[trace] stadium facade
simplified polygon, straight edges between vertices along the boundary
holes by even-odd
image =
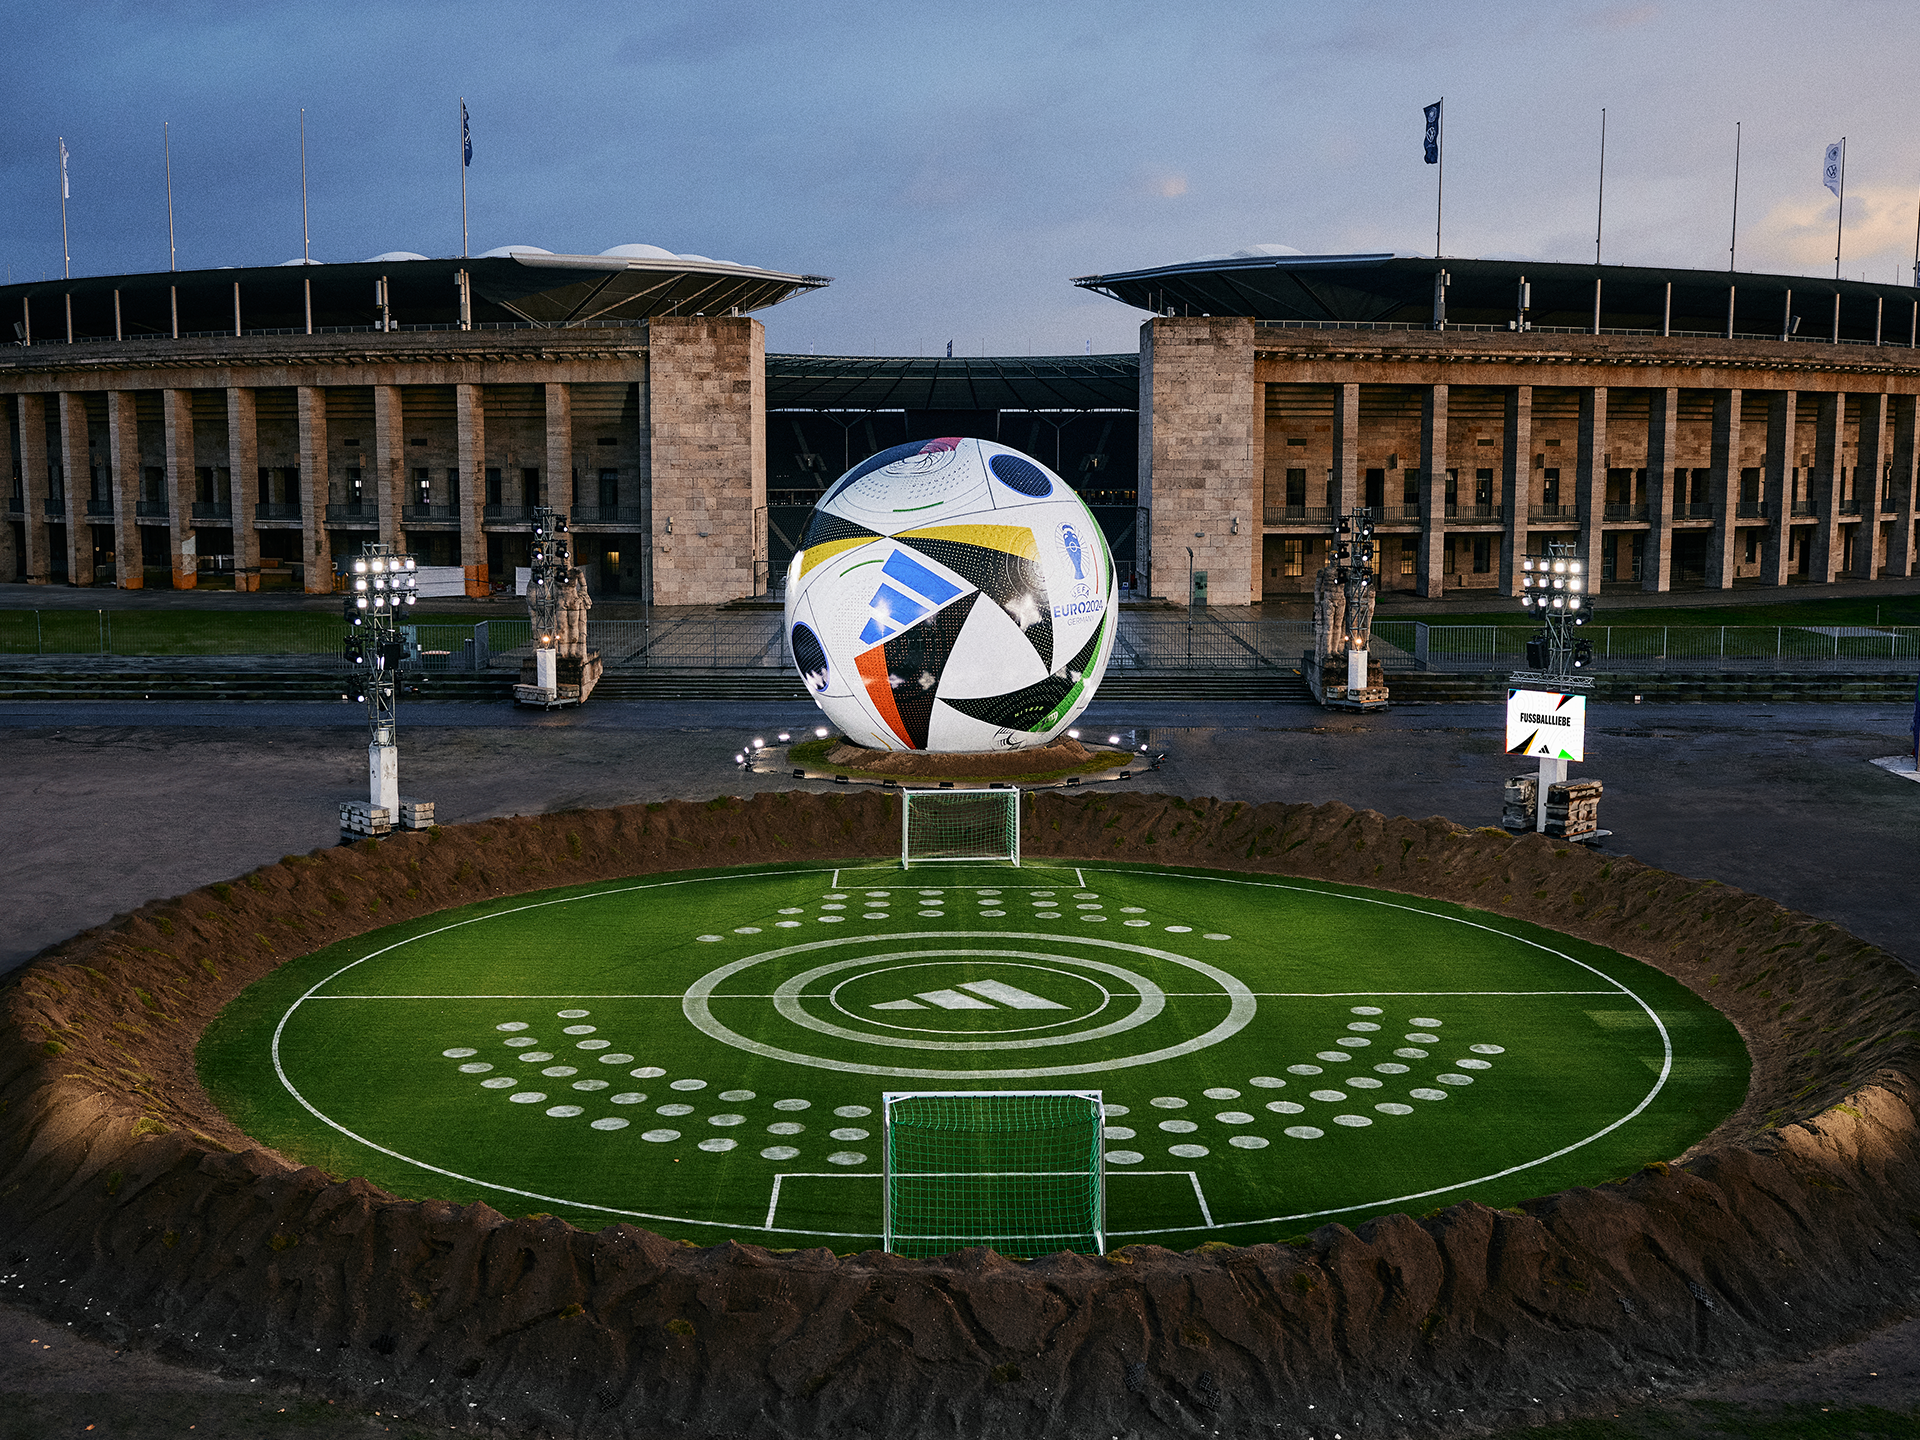
[[[393,254],[370,262],[115,276],[0,286],[14,343],[0,353],[0,408],[11,487],[0,579],[73,584],[333,588],[336,562],[376,538],[465,571],[470,595],[511,585],[536,504],[570,509],[578,554],[596,591],[672,604],[721,604],[777,586],[813,497],[854,460],[901,440],[965,433],[1027,449],[1065,475],[1095,510],[1123,572],[1153,594],[1183,601],[1190,569],[1206,571],[1215,605],[1310,589],[1335,511],[1374,507],[1384,586],[1436,597],[1461,588],[1514,592],[1519,559],[1557,538],[1577,541],[1608,588],[1652,590],[1910,576],[1914,571],[1920,289],[1801,277],[1374,255],[1305,256],[1257,251],[1073,282],[1147,312],[1138,355],[917,359],[767,355],[755,311],[828,284],[824,279],[628,245],[595,257],[517,249],[459,261]]]

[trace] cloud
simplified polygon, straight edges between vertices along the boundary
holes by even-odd
[[[1852,257],[1871,257],[1890,250],[1902,250],[1911,242],[1915,221],[1915,202],[1912,187],[1883,185],[1848,187],[1842,274],[1854,274]],[[1754,233],[1742,235],[1742,249],[1751,243],[1783,257],[1789,264],[1810,268],[1832,264],[1836,225],[1836,202],[1823,191],[1818,199],[1777,203],[1764,214]]]
[[[1162,198],[1171,199],[1187,195],[1189,188],[1188,176],[1183,172],[1162,170],[1147,172],[1143,178],[1143,187],[1148,194]]]

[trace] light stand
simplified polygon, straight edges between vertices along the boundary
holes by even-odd
[[[400,629],[402,616],[418,603],[416,558],[379,542],[367,542],[353,563],[344,608],[345,625],[344,657],[354,668],[360,698],[367,707],[369,799],[341,804],[339,811],[343,841],[385,835],[394,828],[423,829],[433,827],[433,802],[402,798],[399,793],[396,705],[399,670],[410,649]]]
[[[515,703],[549,709],[581,704],[591,690],[599,675],[598,658],[586,650],[585,610],[591,603],[573,566],[566,514],[545,505],[534,509],[530,574],[527,596],[533,651],[531,676],[523,672],[521,682],[514,687]],[[577,679],[563,683],[560,671],[563,653],[581,668]]]
[[[1538,612],[1543,627],[1527,643],[1527,668],[1511,672],[1509,694],[1508,753],[1515,753],[1515,734],[1537,737],[1547,732],[1531,728],[1545,719],[1564,726],[1573,751],[1572,756],[1548,754],[1549,749],[1567,747],[1535,740],[1536,749],[1520,751],[1538,756],[1532,824],[1537,833],[1547,832],[1550,818],[1557,819],[1565,838],[1594,839],[1609,833],[1580,826],[1597,816],[1599,781],[1568,787],[1568,767],[1572,760],[1583,759],[1586,693],[1593,689],[1593,676],[1584,672],[1593,662],[1593,643],[1577,635],[1593,610],[1588,575],[1575,543],[1549,540],[1546,556],[1521,558],[1521,604],[1530,612]],[[1561,815],[1550,817],[1549,806],[1555,786],[1561,789]],[[1511,792],[1521,781],[1509,781]]]
[[[1329,708],[1380,710],[1388,707],[1387,687],[1371,685],[1370,632],[1376,585],[1372,508],[1360,507],[1333,518],[1329,561],[1315,581],[1315,653],[1309,657],[1308,684],[1317,702]],[[1340,684],[1339,656],[1345,660],[1345,685]]]

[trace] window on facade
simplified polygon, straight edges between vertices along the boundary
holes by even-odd
[[[196,472],[196,500],[203,503],[211,503],[214,499],[214,473],[212,467],[197,467]]]
[[[1480,468],[1475,470],[1475,506],[1490,506],[1493,502],[1493,481],[1494,471],[1490,468]]]
[[[1745,561],[1749,565],[1757,563],[1759,554],[1760,531],[1750,529],[1746,532]]]
[[[1483,535],[1473,537],[1473,569],[1476,574],[1490,573],[1491,569],[1492,537]]]
[[[503,481],[501,468],[489,467],[485,471],[486,498],[484,504],[497,506],[503,504]]]
[[[1378,513],[1385,506],[1385,469],[1371,468],[1365,471],[1363,504]]]
[[[1707,468],[1694,468],[1691,473],[1691,505],[1705,505],[1710,503],[1710,488],[1711,470]]]
[[[1443,547],[1443,574],[1452,575],[1457,573],[1457,560],[1456,537],[1448,537],[1445,541]]]
[[[1286,577],[1295,578],[1303,575],[1302,541],[1300,538],[1286,538],[1283,543],[1283,572]]]
[[[1330,510],[1338,510],[1340,502],[1338,480],[1333,470],[1327,470],[1326,490],[1326,507]]]
[[[446,495],[449,504],[458,504],[460,497],[459,469],[450,467],[445,471],[446,481]]]
[[[1286,505],[1291,508],[1305,509],[1306,501],[1307,471],[1303,468],[1288,468],[1285,473],[1286,477]]]
[[[1457,504],[1459,470],[1450,467],[1446,472],[1445,485],[1445,498],[1444,503],[1448,506],[1453,506]]]
[[[1403,471],[1402,496],[1403,507],[1413,508],[1419,505],[1419,490],[1422,474],[1420,470],[1411,468]]]
[[[1556,507],[1560,505],[1560,483],[1561,473],[1558,468],[1547,468],[1543,470],[1542,491],[1542,504],[1547,507]]]
[[[1410,536],[1401,536],[1400,567],[1399,572],[1402,577],[1410,577],[1416,574],[1417,544],[1416,537]]]
[[[1760,499],[1762,471],[1757,467],[1750,467],[1741,469],[1740,498],[1742,502],[1755,503]]]
[[[541,482],[541,471],[536,467],[524,467],[521,472],[522,484],[523,504],[529,507],[537,506],[544,503]]]
[[[598,471],[598,503],[604,510],[612,510],[618,506],[618,482],[619,472],[617,468],[603,468]]]

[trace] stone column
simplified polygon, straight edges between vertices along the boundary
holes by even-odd
[[[467,596],[484,599],[490,593],[487,540],[482,526],[486,494],[484,397],[480,386],[471,384],[455,385],[459,480],[456,510],[460,525],[460,548]]]
[[[1710,499],[1714,507],[1713,527],[1710,538],[1706,582],[1709,588],[1732,589],[1737,561],[1736,530],[1742,414],[1742,390],[1728,389],[1714,392],[1711,449]]]
[[[331,593],[335,583],[325,515],[330,494],[328,418],[326,391],[323,387],[301,386],[296,389],[296,409],[300,467],[300,490],[303,521],[304,591],[310,594]]]
[[[1604,535],[1608,394],[1606,387],[1590,387],[1579,391],[1578,448],[1576,459],[1576,488],[1582,550],[1589,590],[1597,595],[1602,589],[1602,552]]]
[[[1420,519],[1420,585],[1423,598],[1440,599],[1444,594],[1445,481],[1448,453],[1448,384],[1429,385],[1422,395]]]
[[[1791,477],[1795,463],[1798,393],[1790,390],[1769,395],[1764,481],[1767,524],[1763,553],[1763,579],[1770,585],[1783,586],[1788,583],[1790,552],[1792,490]]]
[[[1852,576],[1858,579],[1874,579],[1878,573],[1877,554],[1882,509],[1881,494],[1888,455],[1887,414],[1889,397],[1883,392],[1860,396],[1854,481],[1854,495],[1860,513],[1855,535]]]
[[[1916,500],[1916,434],[1916,396],[1893,396],[1892,401],[1892,436],[1891,453],[1894,502],[1891,508],[1894,521],[1887,559],[1887,573],[1890,578],[1911,576],[1914,568]]]
[[[1252,604],[1261,599],[1260,573],[1252,548],[1230,532],[1232,514],[1259,514],[1263,480],[1253,433],[1257,393],[1252,320],[1218,317],[1158,317],[1142,325],[1140,388],[1140,503],[1150,511],[1153,593],[1185,603],[1188,546],[1194,550],[1194,568],[1208,571],[1211,597],[1221,604]],[[664,525],[681,483],[663,472],[662,417],[671,413],[662,396],[677,383],[663,367],[673,358],[656,344],[650,359],[653,429],[653,526],[657,599],[664,601],[674,556],[668,549],[679,536],[664,536]]]
[[[1650,528],[1643,557],[1642,591],[1663,593],[1671,588],[1671,564],[1675,494],[1673,466],[1677,450],[1678,389],[1672,387],[1653,389],[1650,393],[1647,451],[1647,493]]]
[[[107,391],[108,461],[110,484],[113,497],[117,588],[144,589],[144,550],[137,520],[141,486],[140,452],[138,442],[136,397],[133,391]]]
[[[573,483],[573,432],[571,410],[571,386],[563,382],[545,383],[545,452],[547,505],[570,516],[574,505]]]
[[[16,452],[13,443],[16,409],[11,397],[0,397],[0,480],[4,480],[6,492],[10,500],[17,473],[14,469],[13,457]],[[11,507],[0,517],[0,583],[12,583],[21,571],[22,559],[16,541]]]
[[[1342,382],[1336,386],[1333,434],[1333,477],[1338,512],[1350,512],[1362,503],[1359,461],[1359,384]]]
[[[26,575],[28,583],[44,585],[50,582],[50,543],[46,520],[46,505],[50,492],[50,482],[45,399],[42,394],[32,393],[17,396],[20,466],[22,485]]]
[[[194,589],[197,585],[197,540],[191,511],[195,500],[196,482],[193,391],[168,388],[162,391],[167,499],[169,508],[170,562],[174,590]]]
[[[91,528],[88,515],[91,486],[91,472],[87,415],[84,393],[61,390],[58,400],[65,510],[68,585],[91,586],[95,579]]]
[[[1499,578],[1500,593],[1514,598],[1520,594],[1520,559],[1527,553],[1531,483],[1531,386],[1506,387],[1502,465],[1502,490],[1503,523]]]
[[[231,387],[226,391],[228,426],[228,456],[233,533],[234,589],[243,592],[258,591],[260,583],[259,538],[255,523],[259,488],[256,392],[251,388]]]
[[[1839,537],[1839,512],[1841,497],[1838,475],[1847,398],[1843,392],[1822,394],[1817,402],[1815,449],[1807,496],[1814,503],[1817,519],[1812,536],[1813,552],[1809,565],[1809,579],[1816,583],[1832,583],[1836,578],[1841,557]]]
[[[405,492],[403,468],[406,450],[400,389],[391,385],[372,386],[374,407],[374,450],[371,482],[375,493],[380,541],[397,549],[404,549],[402,513]]]

